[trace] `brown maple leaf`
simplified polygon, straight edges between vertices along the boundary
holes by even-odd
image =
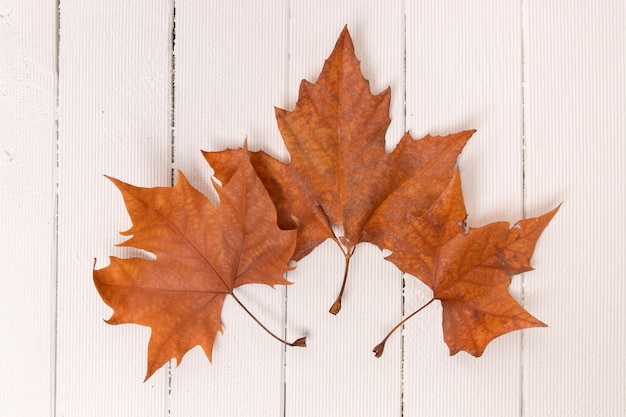
[[[347,260],[342,287],[330,311],[335,315],[340,309],[350,259],[358,242],[369,242],[391,250],[391,237],[401,230],[409,213],[419,216],[428,210],[450,180],[458,155],[474,131],[466,131],[443,137],[428,136],[416,141],[407,132],[392,153],[385,153],[385,133],[389,124],[390,88],[377,95],[371,95],[368,81],[363,78],[348,30],[344,28],[316,83],[302,81],[296,108],[292,111],[276,109],[278,125],[292,160],[287,165],[262,152],[251,153],[250,158],[255,169],[276,205],[280,227],[293,227],[292,215],[301,221],[293,260],[299,260],[328,238],[334,239]],[[203,153],[218,178],[226,184],[234,172],[242,149]],[[332,226],[343,226],[344,236],[336,237]]]
[[[114,184],[120,189],[133,224],[123,235],[133,235],[120,245],[142,249],[156,255],[156,260],[137,258],[122,259],[110,256],[110,265],[102,269],[93,271],[94,283],[104,302],[114,309],[113,315],[107,322],[111,324],[134,323],[151,327],[152,331],[148,348],[147,379],[166,362],[173,358],[179,363],[186,352],[197,345],[201,346],[208,358],[212,361],[212,350],[217,332],[223,332],[220,317],[225,296],[230,295],[269,333],[280,341],[251,314],[233,292],[234,288],[248,284],[284,285],[291,284],[283,278],[295,246],[296,229],[282,230],[277,225],[275,207],[246,157],[242,159],[230,182],[222,188],[216,186],[220,199],[220,206],[216,209],[203,194],[192,187],[181,172],[175,187],[139,188],[111,178]],[[306,340],[302,338],[288,345],[304,346]]]
[[[546,325],[527,312],[508,292],[512,275],[532,270],[530,262],[536,243],[542,232],[556,213],[559,207],[539,217],[521,220],[512,227],[506,222],[495,222],[479,228],[466,229],[464,223],[466,216],[461,189],[460,175],[457,171],[437,202],[423,216],[411,216],[404,230],[396,236],[393,253],[386,258],[398,266],[402,270],[416,277],[433,290],[433,296],[431,300],[400,322],[373,350],[377,357],[382,355],[385,343],[389,336],[405,322],[435,300],[440,300],[443,308],[443,322],[444,338],[452,355],[462,350],[476,356],[481,356],[489,342],[499,336],[515,330]]]

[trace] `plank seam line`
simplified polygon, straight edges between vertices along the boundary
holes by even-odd
[[[59,215],[59,178],[58,174],[59,170],[59,136],[60,74],[60,44],[61,0],[55,0],[55,28],[53,78],[53,124],[55,145],[54,147],[55,151],[53,169],[53,210],[52,231],[53,235],[52,242],[52,284],[51,305],[52,312],[51,326],[52,328],[50,376],[51,381],[50,394],[51,408],[49,416],[57,416],[57,391],[58,329],[58,292],[59,270],[59,241],[58,237],[59,227],[58,219]]]
[[[285,80],[284,89],[285,92],[283,102],[288,104],[289,94],[290,73],[291,41],[290,37],[291,29],[291,0],[286,0],[286,19],[285,50],[286,54],[285,59],[284,76]],[[284,344],[282,354],[282,379],[283,383],[282,392],[282,399],[281,403],[282,409],[280,414],[284,417],[288,416],[287,415],[287,346]],[[284,300],[283,309],[284,313],[283,317],[284,331],[284,340],[287,340],[288,310],[288,295],[289,291],[287,286],[284,287]],[[286,272],[286,276],[287,278],[290,272]]]
[[[525,12],[527,5],[527,0],[520,0],[520,21],[521,37],[520,41],[521,79],[521,135],[522,191],[522,218],[526,218],[526,121],[526,55],[527,53],[526,48],[527,24],[526,19],[527,17]],[[519,368],[519,416],[523,417],[525,413],[524,404],[525,397],[524,386],[525,382],[524,355],[524,337],[525,333],[523,329],[520,333]],[[525,303],[525,283],[523,272],[520,277],[520,302],[523,307]]]
[[[406,6],[406,0],[403,0],[401,5],[402,21],[402,46],[403,52],[402,75],[402,87],[403,91],[402,110],[402,133],[407,132],[407,29]],[[400,334],[400,410],[400,416],[404,417],[405,413],[405,340],[404,326],[403,324]],[[401,308],[400,306],[401,319],[405,314],[406,299],[405,301],[406,274],[401,271],[401,279],[402,283],[401,294]]]
[[[170,119],[169,123],[170,155],[170,184],[173,188],[175,181],[175,148],[175,67],[175,51],[176,29],[176,0],[170,0],[170,60],[169,64],[170,74]],[[167,384],[167,391],[166,412],[167,416],[172,416],[172,411],[173,386],[172,379],[174,365],[172,360],[168,361]]]

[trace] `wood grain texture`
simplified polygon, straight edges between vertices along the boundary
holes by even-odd
[[[519,4],[487,0],[462,3],[452,1],[406,2],[407,61],[406,78],[407,126],[418,138],[427,133],[446,134],[461,130],[478,129],[459,158],[464,197],[468,215],[467,224],[474,228],[493,221],[518,221],[522,216],[522,172],[521,17]],[[404,329],[404,365],[403,370],[405,415],[433,415],[494,416],[517,415],[520,408],[521,337],[519,332],[506,335],[493,341],[478,360],[463,352],[451,357],[443,340],[441,303],[435,303],[408,322]],[[431,292],[415,279],[406,275],[405,314],[410,314],[431,298]],[[520,297],[520,281],[517,277],[511,289],[515,297]]]
[[[149,7],[118,1],[99,1],[87,2],[66,0],[61,2],[59,108],[58,304],[56,416],[167,416],[168,368],[164,367],[146,383],[142,382],[146,373],[149,329],[133,325],[109,326],[102,320],[110,317],[111,311],[98,296],[90,276],[95,257],[97,269],[108,264],[108,255],[142,256],[139,252],[112,246],[124,240],[116,233],[131,227],[119,192],[103,175],[109,175],[139,186],[167,186],[170,182],[170,74],[172,9],[169,1],[151,1]]]
[[[544,334],[529,332],[524,337],[524,415],[595,416],[622,415],[626,409],[626,246],[626,172],[626,71],[624,22],[626,18],[626,6],[620,1],[582,2],[555,2],[527,1],[524,9],[527,31],[525,53],[526,109],[525,206],[529,216],[538,213],[563,201],[562,209],[539,243],[535,258],[536,269],[526,281],[526,304],[551,326]]]
[[[306,1],[278,0],[215,2],[196,0],[148,0],[144,2],[60,0],[59,28],[54,3],[46,0],[0,1],[0,185],[3,292],[0,296],[2,375],[0,382],[0,415],[21,416],[317,416],[321,415],[398,416],[620,416],[626,408],[626,257],[626,148],[626,8],[622,0],[582,1],[362,1]],[[391,123],[386,146],[391,151],[406,129],[416,137],[474,128],[478,129],[459,160],[470,225],[539,215],[563,201],[562,208],[539,241],[531,264],[537,269],[514,279],[511,291],[529,311],[551,327],[509,334],[492,342],[478,360],[462,352],[450,358],[441,332],[441,308],[434,302],[388,341],[384,356],[376,360],[370,350],[399,319],[430,299],[430,291],[409,275],[404,277],[370,244],[357,247],[341,312],[335,317],[327,312],[340,286],[344,258],[331,241],[320,246],[286,277],[296,283],[283,291],[256,286],[238,293],[262,321],[289,339],[307,334],[307,349],[286,349],[263,333],[235,303],[226,303],[223,314],[225,333],[219,336],[212,365],[197,348],[188,353],[178,367],[170,363],[144,384],[149,329],[131,325],[109,326],[103,322],[112,312],[100,299],[91,280],[92,265],[105,266],[109,255],[144,256],[136,251],[113,247],[130,223],[118,190],[103,177],[104,173],[139,186],[171,185],[176,169],[182,169],[193,184],[214,200],[210,171],[199,151],[239,147],[247,136],[251,150],[263,149],[285,161],[289,158],[276,126],[273,106],[293,110],[301,78],[314,82],[345,23],[349,29],[373,94],[392,86]],[[56,65],[58,61],[58,142],[54,122],[57,103]]]
[[[287,54],[287,3],[283,1],[233,1],[220,3],[197,0],[176,3],[174,167],[184,172],[192,184],[216,200],[211,180],[212,170],[202,156],[201,150],[217,150],[241,147],[247,137],[250,149],[262,149],[284,159],[284,149],[274,119],[274,105],[280,104],[284,95]],[[284,378],[284,346],[266,333],[228,296],[222,312],[223,334],[217,336],[212,365],[198,348],[189,352],[180,366],[172,371],[171,402],[171,415],[268,416],[281,415],[283,408]],[[284,288],[255,285],[238,288],[235,293],[267,327],[281,336],[284,331]]]
[[[1,239],[0,275],[3,285],[0,294],[0,333],[0,355],[3,359],[0,369],[0,416],[50,416],[54,394],[54,338],[55,248],[54,244],[55,134],[54,116],[55,102],[55,9],[53,3],[41,4],[35,1],[5,1],[0,4],[0,230]]]

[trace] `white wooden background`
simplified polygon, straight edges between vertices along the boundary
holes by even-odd
[[[0,416],[174,416],[624,416],[626,411],[626,9],[624,0],[475,0],[301,1],[293,0],[225,1],[191,0],[0,0],[0,281]],[[133,325],[109,326],[103,322],[112,312],[99,298],[90,278],[94,259],[101,268],[110,254],[129,256],[133,253],[113,246],[130,224],[120,195],[103,173],[140,186],[170,186],[174,170],[182,168],[193,184],[211,196],[210,171],[199,151],[239,146],[247,135],[252,149],[264,149],[283,159],[288,157],[275,124],[272,106],[293,109],[302,77],[314,82],[344,24],[349,26],[364,73],[375,93],[390,85],[393,93],[388,141],[390,150],[406,129],[418,137],[473,128],[479,129],[459,159],[471,225],[538,215],[563,201],[562,209],[539,241],[533,261],[536,270],[513,280],[512,293],[550,327],[513,333],[494,341],[479,360],[463,353],[450,357],[442,338],[440,306],[430,306],[391,339],[382,358],[376,360],[370,350],[396,321],[429,298],[429,291],[409,276],[403,294],[401,274],[372,247],[359,247],[341,312],[336,318],[327,313],[340,285],[343,258],[332,244],[324,244],[287,275],[296,284],[286,289],[241,288],[241,296],[273,330],[286,329],[287,339],[307,333],[309,348],[287,350],[263,333],[232,301],[223,310],[224,335],[218,337],[212,365],[197,348],[187,354],[179,367],[165,366],[144,384],[149,329]]]

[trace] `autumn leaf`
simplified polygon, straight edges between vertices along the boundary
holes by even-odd
[[[236,171],[227,185],[216,188],[220,198],[219,208],[215,208],[204,195],[192,187],[180,171],[178,183],[172,188],[139,188],[111,178],[122,194],[133,224],[131,229],[121,234],[131,237],[120,245],[146,250],[156,256],[156,260],[137,258],[122,259],[111,256],[109,266],[93,272],[94,283],[104,302],[114,309],[113,315],[107,322],[111,324],[134,323],[150,327],[152,331],[148,347],[147,379],[166,362],[173,358],[179,363],[186,352],[197,345],[201,346],[208,358],[212,361],[212,350],[217,332],[223,332],[220,317],[225,297],[230,295],[267,331],[279,340],[252,315],[232,290],[246,284],[286,285],[290,283],[283,278],[295,246],[296,229],[282,230],[277,225],[275,207],[246,157],[242,158]],[[305,346],[303,338],[289,344],[293,346]]]
[[[329,237],[341,248],[347,261],[341,290],[330,311],[335,315],[340,309],[350,260],[358,243],[368,242],[393,250],[391,237],[401,230],[408,214],[420,216],[430,208],[450,180],[457,157],[474,131],[466,131],[443,137],[429,136],[415,141],[407,132],[392,153],[385,153],[385,133],[389,124],[390,88],[377,95],[371,95],[368,81],[363,77],[348,30],[344,28],[317,81],[313,83],[302,80],[296,108],[292,111],[276,109],[278,125],[292,161],[283,163],[262,152],[251,153],[250,160],[277,207],[279,225],[286,228],[293,227],[292,215],[301,221],[293,259],[298,261]],[[243,149],[204,153],[217,178],[226,184],[230,181]],[[335,236],[333,226],[343,227],[344,236]]]
[[[416,277],[433,290],[432,299],[397,325],[374,350],[377,357],[381,356],[387,339],[394,330],[435,300],[440,300],[443,308],[443,324],[444,338],[452,355],[462,350],[476,356],[481,356],[489,342],[499,336],[519,329],[546,326],[527,312],[508,292],[512,275],[532,270],[530,262],[537,240],[557,211],[559,207],[539,217],[521,220],[512,227],[506,222],[495,222],[479,228],[466,230],[464,223],[466,216],[461,189],[460,176],[457,172],[436,204],[422,216],[411,216],[404,231],[397,235],[393,253],[386,258],[402,270]]]

